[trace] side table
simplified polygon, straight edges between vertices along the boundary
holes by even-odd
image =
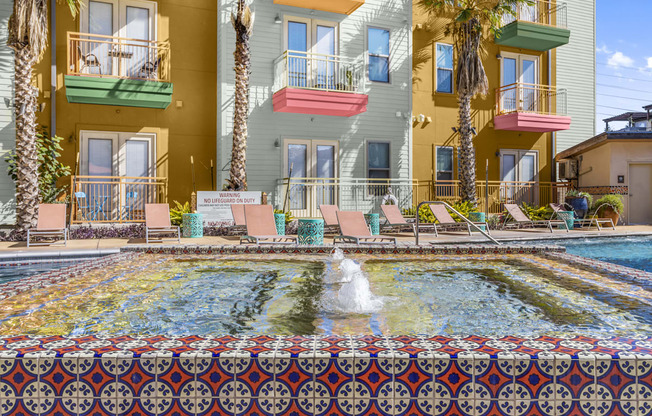
[[[199,238],[203,237],[203,214],[195,213],[191,213],[187,214],[182,214],[182,236],[185,238]]]
[[[303,245],[323,245],[324,237],[324,223],[323,219],[318,219],[302,218],[298,220],[298,244]]]
[[[373,235],[379,235],[380,233],[380,223],[379,214],[377,213],[372,213],[368,214],[365,214],[365,219],[371,231],[372,236]]]

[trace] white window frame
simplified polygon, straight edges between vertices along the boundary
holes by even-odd
[[[392,53],[392,30],[389,28],[380,26],[372,25],[366,25],[364,34],[365,40],[365,49],[366,77],[367,81],[380,85],[391,85],[392,83],[391,57]],[[389,51],[389,55],[386,56],[382,55],[372,54],[375,56],[387,58],[388,62],[388,81],[376,81],[370,79],[370,56],[372,55],[369,50],[369,29],[375,29],[384,30],[388,32],[389,36],[389,43],[388,47]]]
[[[132,7],[145,8],[150,10],[150,41],[157,41],[157,2],[149,0],[91,0],[94,1],[112,4],[113,18],[114,37],[126,37],[126,7]],[[80,16],[80,32],[85,33],[89,32],[89,0],[85,0],[81,8]]]
[[[88,139],[109,139],[113,141],[112,151],[113,150],[112,162],[113,161],[112,176],[126,176],[122,173],[126,172],[126,154],[124,150],[126,142],[132,140],[145,141],[149,141],[149,170],[148,174],[151,178],[156,176],[156,143],[157,135],[154,133],[138,133],[83,130],[80,133],[80,169],[81,175],[88,175]]]
[[[533,155],[535,158],[535,173],[533,182],[539,182],[539,150],[508,149],[500,149],[500,177],[501,183],[503,180],[503,155],[515,155],[515,170],[516,168],[515,176],[516,182],[522,182],[521,177],[520,165],[522,157],[528,155]]]
[[[370,170],[388,170],[388,180],[392,178],[392,149],[391,144],[393,143],[389,140],[367,139],[365,145],[365,177],[368,179],[372,179],[369,174]],[[376,168],[370,169],[369,164],[369,145],[377,143],[382,144],[388,144],[388,155],[389,165],[388,169],[382,169]]]
[[[288,38],[289,34],[288,25],[290,21],[294,22],[305,23],[307,31],[306,35],[307,49],[307,53],[317,53],[315,41],[316,37],[317,26],[322,26],[333,27],[335,31],[335,56],[339,56],[340,45],[339,32],[339,25],[337,22],[318,19],[304,18],[306,17],[291,16],[285,15],[283,22],[283,50],[288,52]]]
[[[435,85],[434,85],[436,93],[447,94],[455,94],[455,60],[454,62],[455,54],[455,50],[453,45],[448,43],[440,42],[436,42],[435,45]],[[438,58],[437,54],[439,45],[443,45],[451,47],[453,60],[452,64],[452,68],[448,69],[449,68],[440,68],[437,64]],[[438,73],[439,69],[445,70],[451,72],[451,92],[440,91],[436,88],[438,88]]]
[[[451,177],[450,181],[454,181],[455,179],[455,150],[454,146],[445,146],[441,145],[443,146],[435,146],[435,178],[437,181],[437,175],[440,171],[437,166],[438,162],[437,163],[438,157],[438,150],[441,148],[449,148],[452,150],[451,155]],[[440,172],[450,172],[448,171],[443,171],[443,170]]]
[[[504,72],[504,64],[505,58],[515,59],[517,67],[517,83],[523,83],[523,60],[531,60],[535,62],[535,84],[541,84],[540,64],[539,57],[535,55],[521,54],[514,53],[510,52],[501,52],[500,54],[502,59],[500,59],[500,78],[499,85],[503,88]]]

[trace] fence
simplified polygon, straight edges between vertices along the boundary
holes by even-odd
[[[324,204],[338,205],[340,209],[368,212],[378,212],[381,204],[391,198],[400,208],[409,208],[417,205],[420,201],[437,200],[452,204],[461,200],[460,185],[459,181],[447,181],[443,182],[372,179],[304,178],[286,178],[278,181],[275,196],[275,206],[288,208],[296,217],[320,217],[319,205]],[[476,192],[479,203],[478,208],[490,214],[497,214],[503,212],[505,203],[525,203],[538,206],[563,201],[570,184],[566,183],[534,182],[511,182],[493,181],[487,182],[477,181]],[[387,197],[390,191],[393,198]]]
[[[167,179],[156,177],[123,177],[101,176],[72,176],[71,181],[71,200],[70,223],[112,223],[145,222],[144,209],[146,203],[167,203]]]
[[[502,115],[517,112],[522,112],[553,115],[565,115],[567,110],[567,95],[565,89],[558,89],[552,86],[544,85],[520,83],[514,83],[496,89],[496,115]]]
[[[351,60],[335,55],[329,55],[296,51],[285,51],[274,63],[274,78],[273,91],[276,92],[287,87],[328,91],[359,93],[364,92],[364,67],[360,60]]]
[[[517,20],[563,28],[567,28],[567,5],[563,2],[539,0],[532,0],[532,4],[512,5],[515,15],[516,16],[508,15],[503,18],[503,26]]]
[[[94,77],[147,80],[168,82],[170,78],[170,48],[168,42],[160,42],[84,33],[68,32],[68,75],[78,75]]]

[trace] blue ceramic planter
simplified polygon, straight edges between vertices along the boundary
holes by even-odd
[[[588,204],[588,200],[584,197],[567,197],[565,200],[566,203],[571,206],[577,215],[580,219],[585,217],[589,209]]]

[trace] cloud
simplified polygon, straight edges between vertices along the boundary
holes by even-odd
[[[615,67],[632,67],[634,63],[633,59],[625,55],[621,52],[615,52],[608,60],[608,65]]]
[[[648,69],[652,69],[652,57],[648,57],[647,60],[647,67]]]
[[[596,52],[601,53],[607,54],[611,54],[613,51],[608,48],[606,44],[602,44],[602,46],[598,47],[596,47]]]

